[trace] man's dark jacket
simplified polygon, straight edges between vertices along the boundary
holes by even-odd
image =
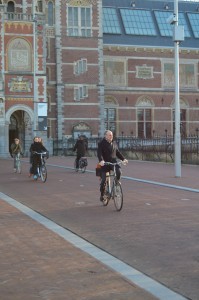
[[[117,156],[120,160],[124,160],[124,157],[119,150],[117,146],[116,142],[114,142],[114,141],[110,143],[104,138],[103,139],[98,145],[98,149],[97,154],[99,162],[103,160],[106,162],[112,162],[112,163],[116,162],[116,161]]]
[[[77,155],[80,155],[81,157],[85,156],[86,151],[87,149],[87,145],[85,141],[83,140],[77,140],[77,141],[73,149],[73,151],[76,151],[77,149]]]

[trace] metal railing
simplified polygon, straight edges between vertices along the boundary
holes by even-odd
[[[116,139],[118,145],[120,150],[128,159],[143,160],[153,161],[170,162],[174,162],[174,149],[175,151],[174,139],[172,136],[156,137],[149,139],[144,139],[132,137],[124,137],[124,136]],[[189,136],[181,139],[181,157],[182,163],[199,164],[199,136]],[[53,155],[75,155],[73,148],[77,139],[69,138],[70,139],[58,140],[54,140],[53,145]],[[98,138],[90,138],[87,140],[88,144],[88,156],[97,156],[97,150],[98,142],[102,139]]]

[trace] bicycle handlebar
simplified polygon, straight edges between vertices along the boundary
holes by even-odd
[[[114,166],[123,164],[122,163],[122,161],[119,161],[115,163],[107,162],[105,162],[104,165],[113,165]]]
[[[40,152],[33,151],[33,154],[43,155],[47,154],[47,152],[43,152],[39,153]]]

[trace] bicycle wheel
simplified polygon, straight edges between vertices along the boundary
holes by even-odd
[[[121,184],[120,182],[114,182],[113,193],[113,198],[115,207],[117,211],[120,211],[122,209],[123,203],[123,194]]]
[[[45,165],[41,165],[40,169],[40,173],[42,182],[46,182],[47,178],[47,170]]]
[[[86,169],[86,166],[84,162],[82,161],[79,163],[80,167],[82,173],[85,173]]]

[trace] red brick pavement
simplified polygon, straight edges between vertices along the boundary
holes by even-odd
[[[98,300],[102,299],[107,300],[111,299],[122,300],[149,300],[155,298],[136,286],[128,282],[123,278],[67,242],[39,224],[4,202],[0,200],[0,250],[1,254],[0,259],[0,278],[1,282],[0,287],[0,299],[5,300],[25,300],[40,299],[57,300],[88,299]],[[188,187],[197,189],[199,185],[196,179],[198,174],[198,168],[194,166],[182,166],[182,178],[175,178],[175,173],[174,166],[169,164],[149,163],[139,162],[133,161],[125,168],[124,175],[176,185],[183,185]],[[73,167],[74,157],[53,157],[49,159],[48,164]],[[40,197],[41,203],[32,203],[32,199],[28,200],[26,191],[21,191],[21,200],[36,207],[42,212],[47,205],[47,199]],[[0,180],[1,191],[8,194],[12,197],[19,194],[21,186],[16,185],[14,190],[9,190],[9,185],[6,185],[6,176]],[[11,171],[11,161],[1,161],[1,175]],[[89,158],[89,164],[88,169],[95,170],[96,158]],[[38,191],[35,188],[35,194],[45,188],[45,185],[37,185]],[[60,209],[65,208],[62,203],[63,207],[60,206],[59,219],[62,217]],[[63,195],[58,193],[56,201]],[[67,207],[70,208],[70,200],[69,197]],[[53,207],[49,206],[49,213]]]
[[[119,275],[109,269],[88,255],[76,248],[66,241],[13,207],[1,200],[0,201],[0,300],[32,300],[36,299],[55,300],[90,300],[114,300],[152,300],[156,298],[148,293],[127,281]],[[1,161],[1,165],[5,171],[11,169],[11,162]],[[55,158],[51,160],[57,163],[61,160]]]

